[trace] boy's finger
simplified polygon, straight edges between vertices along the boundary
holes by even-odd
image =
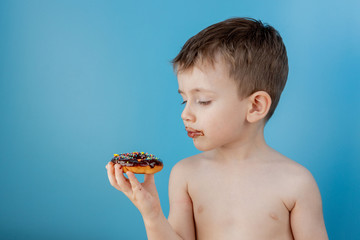
[[[111,162],[109,162],[106,167],[109,181],[111,185],[117,188],[118,186],[117,187],[117,182],[115,177],[114,164]]]
[[[135,176],[132,172],[129,171],[127,172],[126,173],[129,179],[131,186],[132,190],[135,191],[139,190],[140,191],[142,190],[142,186]]]
[[[120,190],[126,194],[131,191],[131,187],[128,181],[124,176],[123,173],[123,169],[122,169],[120,164],[115,164],[114,168],[115,170],[115,175],[116,181],[118,185],[120,188]]]
[[[151,183],[155,182],[154,178],[154,174],[145,174],[144,181],[144,183]]]

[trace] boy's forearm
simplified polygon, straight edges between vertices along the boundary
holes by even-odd
[[[159,215],[150,219],[143,218],[147,234],[148,240],[183,240],[173,229],[172,227],[162,212]]]

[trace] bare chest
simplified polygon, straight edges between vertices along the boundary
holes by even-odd
[[[240,171],[206,174],[202,174],[198,175],[196,181],[192,181],[189,185],[189,193],[192,199],[194,215],[198,239],[239,239],[240,236],[244,239],[292,239],[289,218],[289,211],[284,204],[283,200],[282,183],[270,173],[264,172],[260,169],[256,170]]]

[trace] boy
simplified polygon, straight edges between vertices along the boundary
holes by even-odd
[[[121,167],[110,162],[107,167],[110,184],[125,194],[141,212],[149,239],[161,240],[184,239],[222,240],[226,239],[287,240],[323,240],[328,239],[323,218],[321,197],[316,183],[310,172],[300,165],[277,152],[266,144],[263,133],[265,124],[274,112],[287,79],[288,69],[286,50],[281,38],[275,29],[258,21],[247,18],[233,18],[210,26],[188,40],[173,62],[178,78],[179,92],[183,98],[185,106],[181,116],[188,134],[194,144],[202,153],[185,159],[176,164],[171,172],[169,186],[170,213],[167,220],[162,212],[154,181],[154,175],[145,175],[144,183],[139,183],[132,172],[126,172],[129,179],[125,178]]]

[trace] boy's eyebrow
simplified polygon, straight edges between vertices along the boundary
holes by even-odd
[[[195,88],[189,91],[192,92],[214,92],[212,91],[207,89],[201,88]],[[181,90],[179,89],[178,89],[178,93],[183,94],[185,93]]]

